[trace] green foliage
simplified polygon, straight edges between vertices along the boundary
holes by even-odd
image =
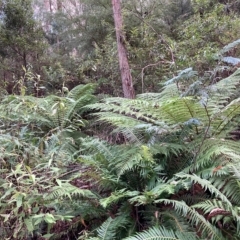
[[[224,5],[224,4],[218,1],[194,1],[197,3],[193,5],[195,9],[195,13],[186,21],[180,26],[178,33],[179,37],[178,46],[179,49],[184,49],[184,52],[179,51],[177,54],[177,61],[178,66],[186,66],[186,64],[193,66],[197,69],[202,72],[209,69],[209,66],[215,66],[214,62],[216,59],[216,55],[221,48],[230,42],[234,43],[236,39],[239,39],[238,31],[236,30],[239,23],[239,18],[234,11],[226,11],[228,4]],[[226,46],[222,51],[223,53],[228,47]]]
[[[125,238],[125,240],[142,240],[147,239],[160,240],[167,239],[165,240],[177,239],[175,240],[187,239],[191,240],[198,239],[194,234],[190,233],[176,232],[166,229],[163,227],[159,228],[156,227],[152,228],[143,232],[144,233],[138,233],[136,236]]]
[[[69,161],[74,159],[73,155],[78,149],[78,145],[77,141],[82,127],[85,120],[80,120],[80,116],[83,114],[82,107],[95,100],[92,94],[94,90],[93,85],[90,85],[78,86],[67,93],[65,97],[50,96],[45,98],[38,98],[30,96],[8,96],[3,99],[1,105],[1,123],[2,121],[0,140],[2,146],[0,150],[1,154],[0,158],[1,164],[1,168],[0,191],[2,195],[0,202],[1,206],[1,216],[4,220],[2,226],[5,230],[1,233],[1,237],[9,237],[15,239],[24,239],[31,236],[41,236],[45,234],[49,234],[53,237],[57,237],[58,234],[50,234],[54,226],[60,222],[69,221],[69,228],[75,228],[72,219],[78,216],[79,209],[78,204],[88,207],[94,208],[97,196],[88,189],[82,189],[72,184],[71,172],[68,168]],[[87,212],[82,211],[82,217],[90,217]],[[67,235],[68,231],[61,233],[61,231],[58,233]],[[68,175],[69,180],[63,178]],[[84,227],[84,219],[81,220]]]
[[[229,66],[222,66],[224,62],[236,66],[239,40],[237,28],[239,20],[236,4],[230,6],[231,12],[225,12],[222,1],[209,0],[203,1],[149,1],[123,1],[124,31],[126,35],[125,43],[128,53],[137,92],[142,93],[132,100],[115,97],[121,95],[118,80],[118,64],[116,60],[116,48],[111,6],[109,1],[83,1],[84,11],[81,17],[58,6],[59,11],[49,14],[48,21],[53,30],[44,32],[51,46],[52,59],[46,59],[43,76],[36,75],[36,66],[22,66],[21,57],[15,59],[11,47],[16,46],[20,52],[38,51],[36,44],[41,43],[40,38],[26,37],[26,33],[38,29],[32,18],[32,12],[28,1],[13,1],[1,4],[6,15],[1,24],[0,45],[7,36],[14,41],[6,42],[6,55],[0,52],[4,64],[10,68],[14,65],[22,74],[16,77],[12,91],[15,95],[1,96],[0,113],[0,239],[93,239],[97,240],[108,239],[238,239],[240,228],[239,222],[240,174],[239,162],[240,158],[239,139],[239,70]],[[44,85],[49,90],[51,84],[56,95],[41,96],[40,91]],[[97,93],[110,94],[108,98],[100,94],[97,99],[94,95],[96,89]],[[25,60],[36,63],[32,53]],[[32,45],[25,42],[35,38]],[[20,32],[21,39],[17,38],[15,32]],[[20,61],[15,66],[10,60]],[[88,84],[75,86],[79,82]],[[77,2],[71,1],[70,6]],[[162,84],[163,79],[168,79]]]
[[[3,2],[0,11],[2,18],[0,26],[0,47],[1,49],[0,54],[1,62],[0,66],[1,78],[0,85],[11,94],[14,87],[24,74],[27,68],[32,68],[33,74],[40,73],[39,68],[40,67],[44,49],[46,46],[43,31],[33,17],[32,2],[31,0],[16,0],[10,1]],[[29,85],[34,88],[34,84],[29,81]],[[26,83],[24,86],[29,87]],[[32,94],[35,91],[31,91]]]
[[[124,206],[129,203],[139,210],[137,219],[141,218],[141,225],[150,224],[145,219],[147,213],[139,209],[147,207],[157,204],[155,212],[161,212],[163,203],[169,209],[174,209],[178,216],[186,217],[189,225],[198,227],[198,235],[202,238],[209,236],[213,239],[235,239],[234,227],[238,220],[238,211],[232,209],[232,203],[237,197],[239,193],[239,187],[228,182],[231,175],[228,168],[232,165],[237,166],[240,155],[238,143],[230,139],[230,134],[238,120],[238,98],[237,87],[239,83],[238,70],[232,75],[209,87],[200,87],[194,92],[197,96],[191,96],[191,92],[187,90],[187,83],[188,76],[196,81],[200,81],[197,74],[190,69],[180,72],[179,76],[168,81],[161,93],[138,95],[137,99],[133,100],[118,98],[108,98],[98,103],[85,107],[97,112],[91,115],[99,120],[95,124],[106,124],[106,127],[115,128],[110,134],[121,134],[126,145],[114,146],[108,146],[111,150],[111,154],[99,152],[99,157],[95,161],[109,164],[99,165],[98,171],[104,180],[104,186],[112,189],[110,195],[100,201],[104,207],[110,209],[114,206]],[[182,191],[193,191],[197,185],[201,192],[194,194],[193,202],[199,207],[204,206],[204,200],[208,198],[201,195],[207,192],[212,199],[223,202],[225,206],[224,211],[233,215],[229,222],[230,226],[226,233],[222,227],[216,226],[191,206],[184,202],[170,199]],[[221,211],[215,215],[220,220]],[[211,208],[211,210],[219,208],[220,205]],[[124,148],[120,155],[118,150]],[[172,170],[171,165],[178,166]],[[211,211],[206,206],[205,211]],[[105,165],[107,171],[102,170]],[[183,95],[188,91],[188,96]]]

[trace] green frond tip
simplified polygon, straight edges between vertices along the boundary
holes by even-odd
[[[113,219],[112,218],[108,218],[99,228],[97,231],[98,233],[98,237],[102,240],[108,240],[115,239],[115,230],[112,225],[113,221]]]
[[[79,189],[79,188],[74,186],[69,183],[61,183],[61,185],[60,186],[56,186],[52,188],[53,191],[49,193],[48,193],[43,197],[47,200],[50,200],[64,198],[69,198],[70,200],[74,197],[79,198],[77,197],[82,197],[90,199],[96,199],[97,197],[97,196],[87,189]]]
[[[134,236],[123,239],[126,240],[192,240],[199,239],[196,235],[192,233],[186,232],[175,231],[169,230],[163,227],[153,227],[143,232],[139,233]]]
[[[85,95],[90,95],[94,93],[96,86],[95,84],[89,83],[90,84],[80,85],[79,85],[73,88],[68,94],[68,98],[72,98],[72,99],[76,100]]]
[[[129,224],[129,222],[128,218],[124,215],[123,216],[119,216],[114,218],[109,217],[97,230],[98,239],[101,240],[112,240],[117,239],[118,231],[121,229],[119,228],[123,228]]]
[[[186,80],[197,76],[198,74],[198,72],[193,70],[192,68],[189,68],[185,69],[179,72],[179,74],[171,79],[167,81],[166,81],[164,85],[166,86],[171,84],[176,83],[182,80]]]
[[[112,204],[117,202],[121,200],[120,199],[128,197],[133,197],[138,195],[140,193],[137,191],[126,191],[126,189],[121,189],[121,190],[113,192],[109,197],[105,198],[100,200],[100,204],[105,208],[111,205]]]
[[[237,41],[232,42],[225,46],[223,48],[220,52],[222,54],[226,53],[233,49],[234,48],[239,44],[240,44],[240,39],[235,40]]]

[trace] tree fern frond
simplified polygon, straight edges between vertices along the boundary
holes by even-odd
[[[106,116],[106,113],[110,114],[109,118],[112,114],[116,114],[112,116],[119,117],[121,116],[124,120],[124,114],[126,116],[125,117],[139,119],[139,121],[143,123],[146,122],[157,124],[157,121],[159,113],[155,111],[154,112],[154,108],[158,108],[159,103],[156,103],[139,99],[131,100],[131,101],[121,98],[112,98],[108,99],[105,99],[104,103],[100,103],[89,105],[86,107],[94,110],[101,111],[98,115],[105,114],[103,117]]]
[[[83,96],[86,95],[92,95],[94,93],[95,89],[96,86],[94,84],[88,83],[90,84],[80,85],[79,85],[75,87],[69,92],[67,96],[69,98],[73,98],[71,99],[77,100]]]
[[[239,225],[240,216],[239,218],[239,211],[238,207],[232,206],[230,207],[229,205],[225,204],[225,202],[214,199],[212,200],[208,200],[191,206],[191,207],[196,208],[202,209],[206,215],[208,212],[209,216],[208,217],[209,219],[218,215],[223,215],[221,216],[229,215],[227,216],[231,215],[236,221]],[[214,214],[214,210],[216,211]]]
[[[232,202],[237,205],[239,203],[240,195],[240,185],[239,180],[232,176],[227,175],[225,178],[221,177],[216,177],[212,179],[211,180],[212,184],[217,188],[222,190],[220,191]]]
[[[175,231],[186,232],[194,232],[194,227],[189,225],[189,223],[187,219],[180,216],[173,210],[168,209],[168,210],[163,212],[159,212],[159,223],[167,228],[167,229],[171,229]]]
[[[179,201],[183,201],[188,205],[190,206],[196,204],[200,202],[205,201],[211,197],[206,193],[199,194],[193,195],[189,193],[183,195],[178,198]]]
[[[165,82],[165,85],[168,85],[173,83],[177,83],[181,80],[188,80],[188,79],[196,77],[198,74],[198,72],[197,71],[193,71],[193,69],[192,68],[188,68],[179,72],[178,76],[175,77]]]
[[[160,199],[162,200],[157,200],[154,202],[159,203],[163,203],[166,205],[172,205],[172,206],[179,215],[186,217],[188,217],[189,222],[197,226],[201,235],[201,239],[209,238],[213,240],[225,240],[221,233],[217,228],[212,225],[201,215],[194,209],[188,206],[185,202],[181,201],[172,200],[166,199]]]
[[[115,236],[116,234],[116,228],[115,230],[112,226],[112,222],[115,221],[111,218],[108,218],[99,228],[97,231],[98,233],[99,238],[102,240],[113,240],[117,237]]]
[[[82,152],[84,152],[88,154],[96,154],[100,153],[105,156],[106,161],[107,160],[109,160],[115,157],[114,156],[112,153],[111,148],[112,147],[114,146],[111,146],[106,142],[97,138],[81,138],[80,141],[81,139]]]
[[[99,118],[98,121],[112,124],[114,126],[121,128],[129,128],[133,127],[138,124],[145,123],[143,122],[138,120],[131,117],[121,115],[117,113],[105,112],[100,112],[102,113],[97,113],[93,114],[93,116],[97,116]]]
[[[201,122],[202,120],[206,119],[206,113],[204,109],[197,101],[190,97],[185,97],[183,98],[178,98],[172,99],[164,103],[160,109],[162,116],[163,120],[167,121],[170,124],[174,124],[178,123],[179,124],[187,122],[190,119],[194,119],[194,118]]]
[[[124,238],[124,240],[194,240],[199,238],[195,235],[196,234],[185,232],[175,231],[169,230],[163,227],[153,227],[141,233],[139,233],[134,236],[128,237],[129,238]]]
[[[227,57],[223,57],[221,60],[226,63],[234,65],[238,65],[240,62],[240,58],[237,58],[229,56]]]
[[[59,199],[63,197],[69,198],[71,199],[74,197],[82,197],[86,198],[95,199],[97,198],[95,194],[93,194],[90,190],[84,189],[79,189],[79,188],[74,186],[69,183],[61,183],[61,185],[53,187],[50,193],[47,193],[44,198],[47,200],[50,200]]]
[[[232,100],[239,96],[239,92],[237,87],[240,85],[240,69],[237,69],[233,74],[228,77],[224,79],[223,79],[215,84],[210,86],[209,89],[210,96],[211,96],[208,102],[208,104],[216,107],[220,107],[220,108],[225,106]]]
[[[218,133],[219,133],[223,130],[227,130],[226,128],[227,126],[232,120],[234,118],[240,114],[240,98],[238,98],[234,100],[229,104],[227,105],[218,112],[214,114],[211,116],[212,126],[214,128],[215,134]],[[230,128],[234,126],[229,126],[229,131],[233,129]]]
[[[137,95],[137,98],[140,99],[151,101],[156,103],[160,101],[163,102],[164,102],[169,99],[178,97],[180,96],[180,92],[177,86],[177,84],[173,83],[171,84],[169,84],[163,87],[162,91],[159,93],[145,93]]]
[[[228,204],[228,206],[232,206],[231,202],[228,199],[224,194],[214,186],[212,185],[210,181],[201,178],[196,175],[192,175],[184,173],[179,173],[175,176],[178,177],[182,179],[190,180],[192,184],[193,183],[197,183],[201,185],[203,189],[208,190],[210,191],[212,195],[216,195],[215,196]]]
[[[122,234],[120,233],[121,229],[122,228],[123,228],[129,224],[129,220],[127,215],[126,217],[123,213],[123,215],[115,217],[114,219],[110,217],[97,229],[98,237],[99,240],[110,240],[119,239],[117,235]]]
[[[127,191],[126,189],[123,189],[116,191],[111,194],[112,195],[108,197],[100,200],[101,205],[105,208],[114,203],[117,203],[120,199],[128,197],[132,197],[137,195],[140,193],[137,191]]]
[[[216,167],[220,165],[223,167],[223,166],[227,165],[231,162],[238,162],[240,159],[240,153],[238,145],[239,144],[235,141],[220,138],[213,138],[209,138],[204,140],[203,143],[197,141],[195,146],[194,142],[193,144],[193,148],[198,149],[198,155],[197,155],[195,163],[193,165],[189,166],[190,170],[191,171],[201,171],[204,167],[206,171],[207,170],[206,168],[212,167],[212,170]],[[210,176],[211,176],[215,174],[217,175],[221,173],[220,172],[212,171],[212,175],[209,171]],[[221,168],[224,172],[224,167],[223,169]],[[186,171],[189,170],[189,169],[184,170]]]
[[[240,39],[239,39],[235,41],[228,44],[229,45],[224,46],[224,48],[219,52],[222,54],[224,54],[230,51],[234,48],[239,44],[240,44]]]

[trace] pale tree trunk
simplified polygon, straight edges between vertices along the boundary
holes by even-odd
[[[129,98],[131,99],[135,98],[135,92],[133,86],[132,78],[130,69],[127,56],[127,51],[125,43],[125,35],[123,31],[123,23],[121,11],[121,7],[120,0],[112,0],[112,4],[113,10],[114,19],[116,34],[118,51],[119,63],[121,75],[122,84],[124,96],[125,98]]]
[[[58,11],[62,11],[62,1],[64,0],[57,0],[57,9]]]
[[[53,12],[52,5],[52,0],[49,0],[49,9],[51,13]]]

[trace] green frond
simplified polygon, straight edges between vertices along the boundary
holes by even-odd
[[[127,191],[126,189],[123,189],[116,191],[111,194],[112,195],[108,197],[100,200],[101,205],[105,208],[111,205],[112,204],[117,203],[120,199],[125,198],[127,198],[135,196],[139,194],[139,192],[137,191]]]
[[[212,185],[213,185],[217,188],[222,190],[220,191],[233,203],[237,205],[239,203],[240,195],[240,181],[234,176],[233,175],[234,173],[229,172],[231,173],[227,175],[223,178],[224,177],[216,177],[211,179]]]
[[[165,226],[168,229],[172,229],[173,231],[188,232],[194,232],[194,226],[191,226],[186,218],[184,218],[181,216],[180,216],[173,210],[168,209],[167,211],[159,212],[159,224],[161,224],[161,226]]]
[[[72,184],[65,182],[66,183],[60,182],[59,181],[59,186],[54,186],[51,190],[51,192],[47,193],[44,198],[47,200],[52,200],[56,199],[67,198],[71,199],[75,197],[82,197],[90,199],[95,199],[98,197],[89,190],[85,189],[81,189],[72,185]]]
[[[15,117],[21,118],[25,117],[25,120],[29,122],[38,123],[46,126],[51,129],[59,127],[64,128],[70,125],[72,120],[76,114],[79,119],[79,115],[84,111],[83,107],[86,105],[95,101],[95,98],[92,94],[94,90],[93,84],[88,84],[86,85],[79,85],[69,92],[68,97],[60,97],[53,95],[48,96],[44,98],[38,98],[30,96],[19,96],[9,97],[2,102],[5,104],[7,104],[4,111],[11,116],[12,109],[19,114]]]
[[[94,93],[96,85],[94,84],[88,83],[90,84],[80,85],[79,85],[75,87],[68,93],[67,97],[72,99],[77,100],[83,96],[86,95],[92,95]]]
[[[109,218],[97,229],[98,239],[101,240],[110,240],[119,239],[119,234],[121,237],[121,229],[124,229],[129,223],[129,218],[124,215],[120,216],[118,216],[113,219],[114,218]]]
[[[97,115],[100,116],[100,121],[101,119],[101,114],[103,114],[103,118],[108,116],[105,114],[109,114],[109,122],[106,118],[102,120],[104,120],[111,123],[115,125],[113,120],[112,122],[111,119],[111,114],[116,114],[112,116],[115,117],[120,116],[123,120],[125,116],[126,118],[129,122],[129,118],[133,118],[138,119],[141,123],[147,122],[154,123],[156,124],[156,120],[154,120],[158,118],[157,112],[154,112],[154,108],[158,107],[158,103],[153,102],[139,99],[130,100],[126,101],[126,99],[122,98],[107,98],[109,99],[105,99],[103,103],[98,103],[89,105],[86,107],[95,110],[99,111],[101,112]]]
[[[204,190],[209,190],[213,196],[214,196],[220,199],[230,206],[231,208],[232,204],[224,194],[213,185],[212,186],[211,182],[205,179],[203,179],[194,174],[179,173],[175,175],[176,177],[181,179],[184,180],[184,179],[188,182],[189,180],[191,184],[193,184],[197,183],[201,185]]]
[[[187,193],[189,194],[185,194],[179,197],[178,200],[183,201],[188,205],[190,206],[206,200],[207,199],[211,198],[210,197],[209,195],[205,193],[192,195],[193,194]]]
[[[119,153],[123,150],[124,150],[124,154],[122,154],[121,158],[116,159],[114,163],[111,164],[116,171],[119,178],[126,172],[131,171],[138,169],[142,174],[143,178],[144,176],[144,170],[146,169],[150,169],[154,166],[156,165],[154,161],[153,156],[146,145],[142,145],[140,146],[139,146],[128,148],[123,149],[121,146],[119,149]]]
[[[184,217],[188,217],[188,221],[193,225],[196,225],[201,233],[201,239],[209,238],[213,240],[225,240],[220,231],[215,227],[194,209],[188,206],[185,202],[167,199],[161,199],[154,202],[159,203],[163,203],[166,205],[171,205],[175,210],[178,214]]]
[[[140,120],[140,121],[131,117],[120,115],[122,114],[107,112],[100,112],[102,113],[97,113],[93,114],[93,116],[97,116],[99,119],[98,121],[106,123],[109,123],[120,128],[130,128],[135,126],[140,123],[140,124],[145,122]]]
[[[206,178],[218,175],[222,175],[227,174],[227,170],[225,166],[229,165],[231,163],[235,163],[239,162],[240,158],[240,150],[238,144],[238,142],[231,140],[215,137],[211,137],[213,138],[208,138],[204,140],[201,139],[196,141],[192,146],[193,149],[197,149],[198,154],[194,163],[183,171],[195,171],[200,174]],[[213,170],[218,167],[220,167],[219,171]]]
[[[169,124],[182,124],[186,123],[191,119],[197,119],[199,123],[205,119],[206,119],[206,113],[203,107],[194,99],[190,97],[181,97],[183,98],[177,97],[179,98],[173,98],[163,103],[159,110],[160,110],[162,118],[162,120],[167,122]]]
[[[175,83],[177,83],[181,81],[191,79],[197,76],[198,74],[198,72],[197,71],[193,71],[193,69],[192,68],[188,68],[186,69],[185,69],[179,72],[179,74],[171,79],[165,82],[165,85],[169,85]]]
[[[175,193],[176,187],[175,185],[170,183],[166,183],[159,181],[156,185],[155,187],[148,191],[147,190],[129,199],[129,202],[134,205],[137,206],[149,204],[152,204],[155,199],[164,198],[171,195]]]
[[[199,238],[195,235],[196,234],[185,232],[175,231],[169,230],[163,227],[153,227],[141,233],[139,233],[134,236],[126,238],[123,239],[126,240],[194,240]]]
[[[222,108],[227,105],[230,101],[239,97],[239,94],[238,87],[240,83],[240,69],[237,69],[233,74],[228,77],[224,79],[223,79],[215,84],[210,86],[209,89],[210,98],[208,104],[208,105],[217,107]]]
[[[223,217],[227,215],[228,216],[232,216],[234,220],[238,223],[238,228],[237,226],[238,231],[240,230],[239,227],[240,222],[239,211],[238,207],[232,206],[231,207],[225,203],[225,202],[214,199],[213,200],[209,200],[190,206],[197,209],[202,209],[204,212],[204,214],[209,214],[208,217],[209,219],[218,217],[219,215]],[[218,218],[217,218],[218,220],[220,219]]]
[[[222,50],[219,52],[222,54],[224,54],[230,51],[234,48],[239,44],[240,44],[240,39],[239,39],[235,41],[228,44],[229,45],[224,46]]]
[[[218,112],[212,115],[211,118],[213,129],[214,127],[215,134],[217,133],[221,133],[221,132],[223,129],[226,133],[227,127],[230,129],[227,131],[234,130],[232,129],[234,126],[226,126],[237,116],[239,116],[240,112],[240,98],[237,98],[224,107]]]
[[[137,95],[137,98],[149,101],[156,102],[154,103],[164,102],[169,99],[178,97],[180,96],[180,92],[177,86],[177,84],[173,83],[171,84],[169,84],[163,87],[162,91],[159,93],[145,93]]]

